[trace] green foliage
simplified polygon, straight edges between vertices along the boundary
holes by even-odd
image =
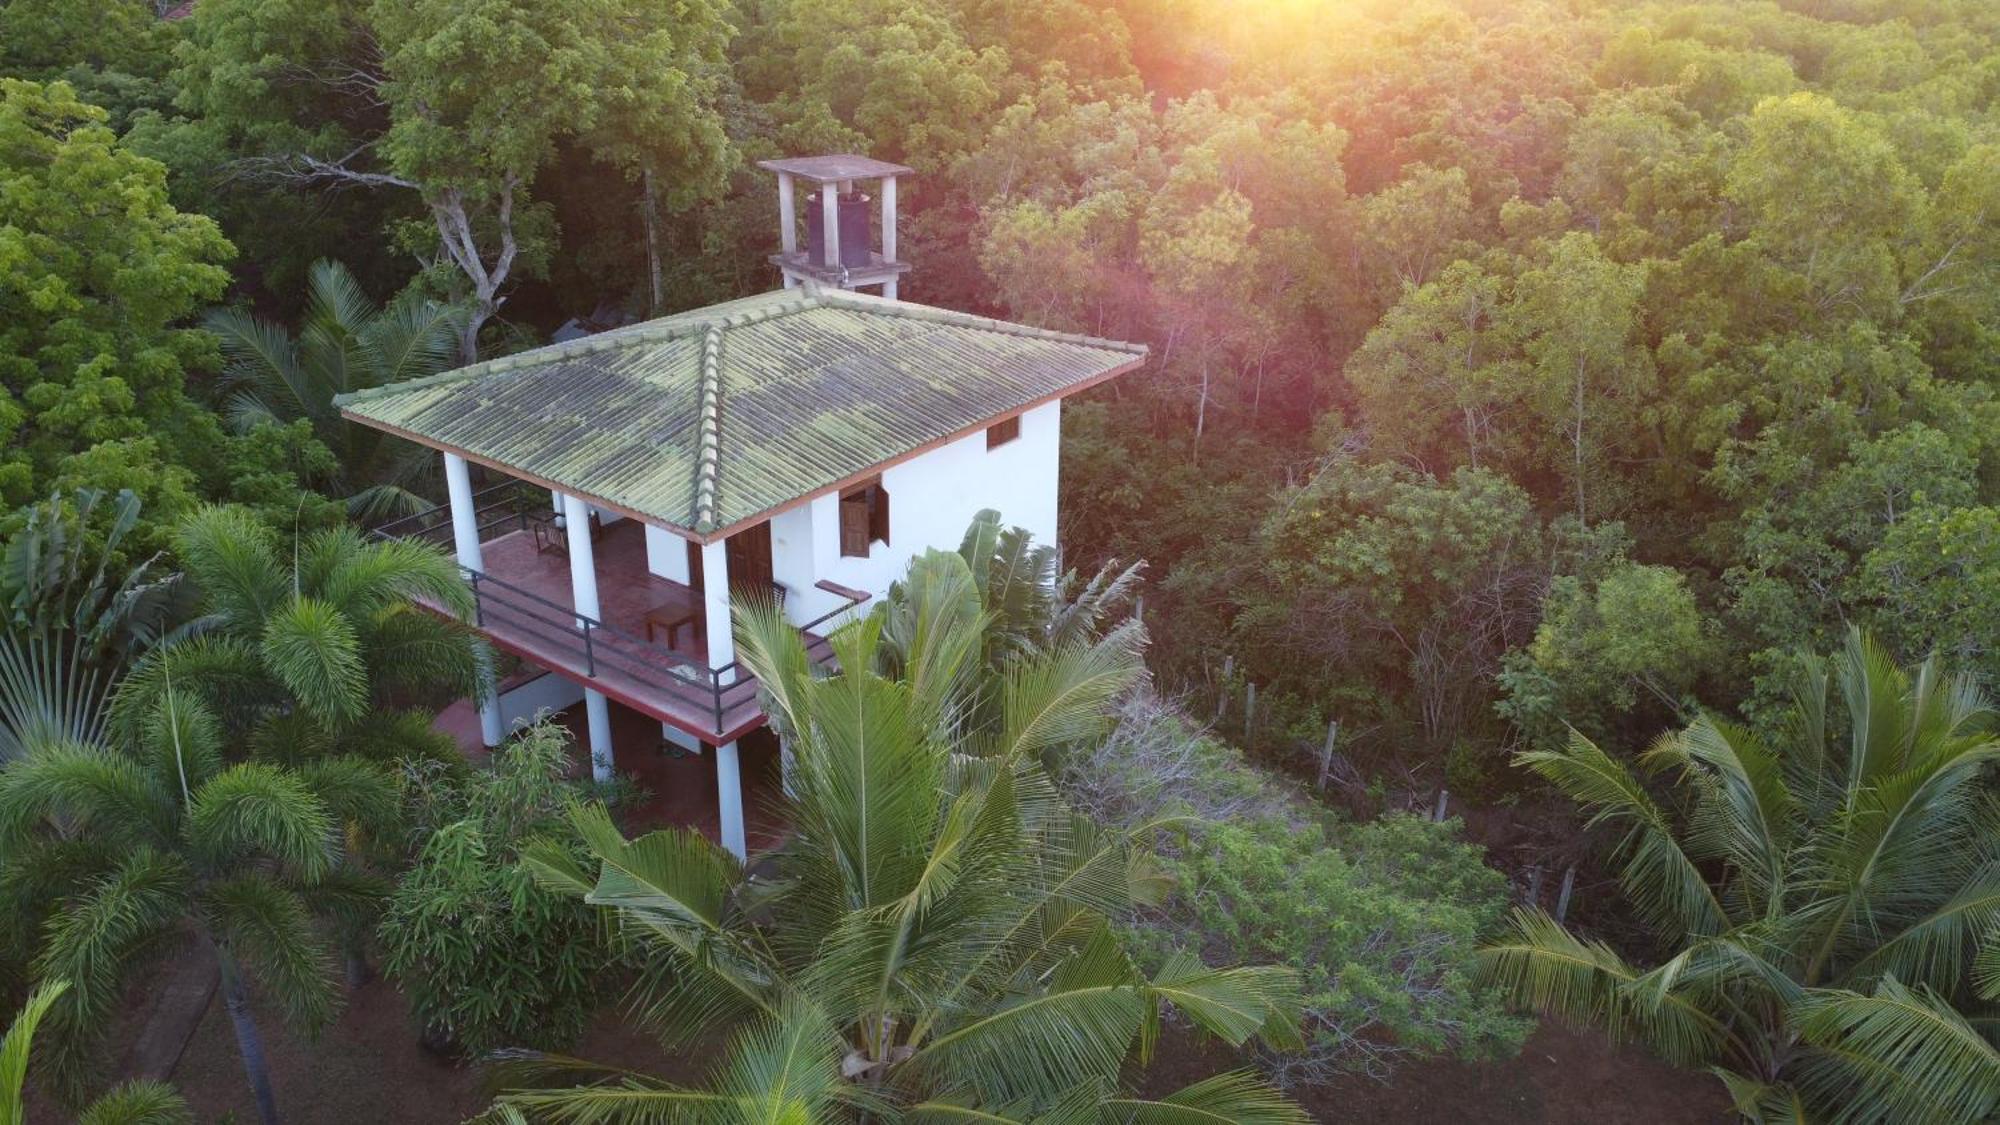
[[[1516,1050],[1528,1027],[1506,1013],[1500,995],[1473,983],[1475,945],[1503,920],[1506,879],[1483,863],[1480,849],[1459,841],[1457,822],[1439,824],[1400,814],[1365,823],[1338,822],[1157,702],[1140,695],[1123,703],[1117,730],[1065,767],[1060,780],[1070,798],[1101,823],[1131,828],[1168,817],[1192,817],[1193,827],[1167,855],[1175,890],[1161,905],[1139,910],[1132,928],[1156,958],[1187,947],[1246,962],[1277,962],[1301,974],[1307,1038],[1303,1049],[1262,1052],[1264,1065],[1285,1086],[1313,1086],[1356,1072],[1386,1080],[1400,1062],[1449,1052],[1465,1058],[1489,1058]]]
[[[218,718],[193,697],[169,692],[148,713],[138,734],[108,746],[41,739],[0,772],[0,888],[5,888],[10,923],[33,935],[35,978],[70,982],[51,1010],[52,1053],[45,1063],[47,1081],[67,1101],[81,1100],[95,1051],[140,967],[193,936],[219,959],[231,1009],[241,1007],[246,975],[290,1024],[310,1031],[325,1025],[338,1006],[338,993],[320,920],[368,892],[347,863],[342,842],[394,817],[395,784],[388,772],[353,761],[292,767],[261,760],[227,762]]]
[[[518,860],[528,843],[568,850],[574,863],[589,858],[563,818],[565,806],[579,797],[576,784],[565,781],[568,735],[547,723],[529,728],[496,752],[491,769],[453,778],[433,765],[407,765],[406,789],[417,856],[387,901],[379,933],[388,973],[395,977],[424,1033],[478,1057],[506,1046],[554,1049],[567,1046],[582,1033],[612,962],[606,929],[585,904],[535,884]]]
[[[376,307],[342,263],[321,260],[310,268],[305,318],[296,337],[288,337],[281,327],[238,308],[213,310],[204,323],[221,341],[226,377],[236,388],[226,407],[232,425],[244,430],[305,420],[317,440],[336,453],[330,485],[347,493],[348,512],[359,520],[376,520],[429,506],[413,489],[435,460],[429,450],[342,419],[332,401],[336,395],[438,373],[453,363],[463,311],[408,289],[385,307]]]
[[[231,248],[209,219],[176,211],[167,200],[162,167],[129,151],[103,123],[104,112],[79,101],[70,86],[0,79],[0,301],[0,431],[8,451],[0,466],[0,498],[16,506],[49,493],[74,456],[101,444],[122,445],[148,458],[149,468],[170,480],[192,476],[170,453],[194,409],[182,391],[185,373],[214,355],[205,336],[174,326],[223,290]]]
[[[468,611],[470,597],[455,561],[430,547],[410,541],[376,540],[346,526],[281,539],[242,508],[211,506],[187,518],[175,536],[175,548],[201,606],[204,628],[194,635],[153,651],[134,668],[113,706],[113,728],[131,738],[170,689],[203,698],[234,736],[298,762],[345,752],[361,753],[383,763],[406,757],[457,761],[450,738],[402,718],[412,705],[487,691],[477,643],[455,617]],[[444,618],[416,605],[419,599],[455,616]]]
[[[1604,573],[1591,589],[1580,579],[1569,575],[1555,580],[1543,603],[1543,618],[1530,644],[1510,654],[1499,680],[1507,693],[1498,709],[1538,746],[1555,746],[1566,740],[1565,723],[1599,737],[1612,728],[1611,718],[1628,714],[1642,702],[1674,709],[1715,657],[1715,639],[1681,573],[1666,567],[1620,562]]]
[[[0,1125],[26,1125],[23,1094],[32,1040],[37,1027],[69,986],[68,981],[55,980],[37,989],[0,1041]],[[132,1082],[119,1086],[82,1109],[77,1119],[80,1125],[193,1125],[195,1118],[187,1105],[171,1087],[155,1082]]]
[[[1985,696],[1932,661],[1906,672],[1857,632],[1837,660],[1801,660],[1789,710],[1763,731],[1706,715],[1660,742],[1640,763],[1670,781],[1663,796],[1580,734],[1566,749],[1530,751],[1521,760],[1621,835],[1615,854],[1625,895],[1664,956],[1650,970],[1532,910],[1517,912],[1512,934],[1483,951],[1485,976],[1528,1006],[1639,1038],[1677,1065],[1710,1067],[1726,1082],[1740,1112],[1751,1119],[1984,1119],[2000,1108],[2000,1052],[1972,1028],[1993,1015],[1973,980],[1973,963],[1991,964],[2000,927],[2000,853],[1988,778],[2000,755]]]
[[[1295,979],[1282,968],[1211,969],[1184,955],[1142,974],[1110,916],[1155,893],[1157,869],[1131,832],[1101,831],[1066,808],[1037,760],[1046,749],[1103,733],[1106,696],[1132,684],[1138,666],[1111,642],[1015,656],[998,675],[983,666],[982,621],[970,567],[961,556],[934,552],[915,564],[905,586],[908,611],[926,626],[905,635],[897,678],[882,676],[884,615],[871,616],[833,635],[839,673],[813,672],[798,633],[772,608],[739,607],[740,649],[792,751],[785,814],[794,831],[768,858],[775,880],[753,882],[735,858],[689,830],[669,829],[628,841],[594,805],[571,816],[595,863],[578,865],[562,847],[535,846],[527,859],[540,880],[603,908],[645,964],[639,1008],[651,1028],[675,1044],[735,1027],[731,1048],[707,1090],[680,1089],[626,1072],[597,1072],[582,1086],[505,1094],[500,1106],[559,1119],[644,1120],[731,1102],[790,1119],[830,1119],[855,1109],[1019,1121],[1066,1108],[1103,1121],[1173,1110],[1115,1096],[1127,1057],[1149,1045],[1165,1005],[1230,1043],[1295,1037]],[[1299,1121],[1299,1112],[1256,1082],[1201,1083],[1176,1095],[1232,1120]],[[968,733],[954,719],[976,680],[998,695],[996,726]]]

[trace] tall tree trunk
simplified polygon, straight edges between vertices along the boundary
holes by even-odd
[[[658,240],[658,211],[654,172],[649,168],[643,172],[644,198],[643,207],[649,274],[650,291],[649,316],[659,317],[663,310],[663,269]]]
[[[1580,356],[1577,361],[1574,391],[1574,420],[1573,451],[1577,513],[1580,525],[1586,522],[1584,459],[1585,392],[1586,370],[1585,362]]]
[[[259,1117],[263,1125],[279,1125],[279,1117],[260,1034],[256,1026],[240,971],[231,952],[218,943],[215,947],[220,969],[221,986],[227,1011],[232,1023],[240,1055],[257,1104]]]
[[[1199,464],[1200,449],[1205,429],[1206,408],[1208,403],[1210,382],[1210,368],[1206,355],[1202,360],[1196,424],[1193,444],[1192,459],[1195,464]]]

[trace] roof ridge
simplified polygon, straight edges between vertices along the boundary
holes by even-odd
[[[1014,323],[974,314],[842,290],[813,286],[818,304],[884,313],[906,319],[987,330],[1004,335],[1052,341],[1145,355],[1150,351],[1148,345]]]
[[[700,430],[697,464],[695,504],[696,531],[706,532],[715,528],[715,509],[719,456],[719,425],[721,369],[721,353],[724,331],[722,325],[712,322],[707,325],[703,346],[699,420]]]
[[[483,361],[420,378],[366,388],[336,396],[334,404],[343,406],[405,391],[433,387],[511,371],[524,370],[579,356],[692,337],[719,327],[741,327],[816,307],[821,301],[817,286],[810,286],[800,297],[777,300],[766,308],[732,314],[674,320],[690,314],[674,314],[646,322]]]

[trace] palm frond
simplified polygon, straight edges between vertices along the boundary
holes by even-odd
[[[102,741],[110,685],[107,677],[84,661],[78,646],[62,646],[40,636],[0,635],[0,765],[24,753],[32,743],[59,741],[90,745]]]
[[[1646,1006],[1636,1005],[1629,993],[1641,975],[1605,943],[1578,938],[1540,910],[1517,910],[1501,940],[1479,950],[1480,978],[1526,1006],[1569,1022],[1598,1028],[1617,1040],[1637,1034],[1662,1055],[1680,1066],[1702,1065],[1715,1055],[1727,1037],[1727,1028],[1715,1017],[1672,991],[1657,992]]]
[[[60,816],[76,829],[110,841],[135,846],[148,843],[165,844],[175,833],[175,818],[171,804],[163,804],[163,794],[134,760],[95,747],[57,743],[37,746],[0,773],[0,841],[17,840],[43,817]]]
[[[191,1108],[172,1086],[162,1082],[143,1081],[128,1083],[117,1087],[85,1108],[77,1119],[77,1125],[194,1125],[195,1116]]]
[[[211,505],[185,518],[175,536],[176,551],[183,565],[216,613],[239,629],[253,632],[260,629],[266,616],[288,596],[285,572],[279,565],[275,537],[245,508]]]
[[[1575,730],[1566,749],[1528,751],[1517,760],[1554,784],[1593,813],[1589,824],[1612,823],[1626,826],[1627,832],[1617,851],[1624,864],[1620,882],[1633,903],[1656,928],[1674,934],[1706,935],[1720,933],[1729,920],[1707,879],[1681,847],[1668,816],[1624,766]]]
[[[981,1103],[1004,1103],[1028,1097],[1049,1097],[1086,1082],[1112,1083],[1142,1029],[1149,1011],[1142,981],[1120,945],[1101,924],[1096,937],[1058,965],[1042,992],[965,1019],[919,1047],[906,1066],[929,1077],[940,1088],[973,1090]]]
[[[25,1113],[22,1099],[31,1044],[38,1025],[69,986],[68,981],[58,979],[46,983],[36,989],[11,1024],[4,1038],[0,1038],[0,1125],[24,1125]]]
[[[458,336],[466,316],[465,306],[431,300],[414,291],[398,296],[378,312],[358,334],[370,362],[369,385],[393,383],[435,374],[454,366],[458,359]]]
[[[1807,1102],[1835,1121],[1984,1121],[2000,1109],[2000,1053],[1937,994],[1884,978],[1872,995],[1830,990],[1812,994],[1802,1006],[1798,1021],[1801,1037],[1819,1052],[1802,1067],[1799,1083]]]
[[[1301,1108],[1252,1073],[1239,1071],[1217,1075],[1185,1087],[1163,1099],[1109,1098],[1101,1104],[1100,1119],[1108,1125],[1303,1125],[1312,1119]]]
[[[299,361],[298,349],[281,327],[241,309],[225,308],[211,311],[203,318],[203,326],[219,338],[227,379],[254,392],[261,401],[269,405],[273,414],[287,419],[313,416],[313,404],[319,399]]]
[[[601,1065],[566,1056],[538,1052],[514,1051],[499,1055],[497,1080],[510,1088],[495,1101],[504,1122],[532,1120],[550,1125],[675,1125],[726,1119],[730,1099],[720,1093],[687,1089],[633,1071]],[[558,1082],[574,1083],[548,1090],[527,1087]]]
[[[269,857],[310,882],[330,871],[338,844],[336,825],[325,804],[299,775],[260,762],[241,763],[221,772],[196,789],[187,825],[188,840],[203,861],[217,867],[243,857]]]
[[[114,868],[74,889],[46,925],[34,968],[40,980],[66,979],[70,985],[53,1010],[43,1064],[54,1088],[68,1100],[79,1101],[88,1076],[92,1050],[108,1028],[122,996],[128,972],[140,957],[180,930],[193,876],[178,858],[146,847],[123,854]]]
[[[1297,1028],[1302,1018],[1299,973],[1294,969],[1281,966],[1249,966],[1210,968],[1188,952],[1172,954],[1152,979],[1149,991],[1155,998],[1169,1002],[1202,1029],[1237,1047],[1261,1032],[1271,1037],[1277,1047],[1303,1047]]]
[[[296,596],[267,615],[259,645],[267,668],[306,709],[338,728],[360,718],[369,700],[368,670],[360,639],[350,620],[334,606],[314,598]]]
[[[325,1026],[336,1012],[340,995],[331,958],[300,895],[265,872],[250,872],[208,884],[202,898],[219,942],[257,982],[263,992],[281,1004],[291,1024],[312,1033]]]
[[[1116,720],[1111,702],[1130,688],[1144,675],[1144,665],[1137,650],[1115,635],[1093,643],[1072,643],[1035,659],[1019,659],[1009,667],[1002,688],[1004,724],[992,752],[1004,758],[1034,756],[1106,732]]]

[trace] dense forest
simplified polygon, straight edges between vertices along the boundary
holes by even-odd
[[[358,530],[443,496],[433,457],[340,420],[333,396],[539,345],[566,321],[605,328],[773,288],[776,206],[762,158],[848,151],[904,163],[902,298],[1150,346],[1148,365],[1064,407],[1063,534],[1036,603],[1056,614],[1083,576],[1145,564],[1092,643],[1144,658],[1020,794],[1149,841],[1179,894],[1105,888],[1083,961],[1114,959],[1159,974],[1238,962],[1165,997],[1181,1019],[1232,1044],[1250,1070],[1113,1120],[1282,1119],[1316,1090],[1438,1055],[1505,1059],[1541,1012],[1638,1040],[1751,1119],[1970,1121],[2000,1113],[2000,742],[1984,700],[2000,683],[2000,7],[1984,0],[1267,0],[194,0],[0,0],[0,608],[0,901],[0,1012],[42,1004],[43,1096],[77,1107],[112,1084],[102,1042],[163,933],[195,932],[292,1029],[321,1027],[339,1004],[335,965],[380,959],[422,1006],[449,1010],[460,1048],[569,1047],[607,996],[597,977],[637,977],[646,1020],[721,1028],[742,998],[647,991],[709,957],[833,1013],[823,976],[765,948],[747,914],[631,948],[569,897],[641,846],[575,808],[546,730],[506,769],[466,776],[426,710],[479,685],[479,653],[407,600],[456,597],[449,561],[369,541]],[[923,1065],[915,1120],[1098,1120],[1126,1052],[1038,1062],[1079,1069],[1069,1095],[1031,1088],[988,1053]],[[449,896],[515,902],[514,930],[473,951],[442,939]],[[612,1120],[551,1095],[517,1095],[518,1120]],[[170,1090],[124,1086],[101,1120],[137,1110],[173,1115]],[[910,1107],[841,1093],[813,1112],[892,1118]],[[840,1017],[786,1007],[773,1026],[833,1040]],[[978,909],[1044,909],[1061,896],[1033,879]],[[150,825],[158,839],[75,832],[108,817]],[[1092,1009],[1043,1030],[1100,1032],[1124,1017]],[[286,852],[345,823],[338,855]],[[883,674],[907,670],[888,607]],[[839,858],[793,856],[815,888]],[[802,932],[849,932],[799,903]],[[996,858],[994,872],[1091,860]],[[134,765],[77,743],[133,745]],[[1154,840],[1160,816],[1201,825]],[[913,749],[907,774],[946,783]]]

